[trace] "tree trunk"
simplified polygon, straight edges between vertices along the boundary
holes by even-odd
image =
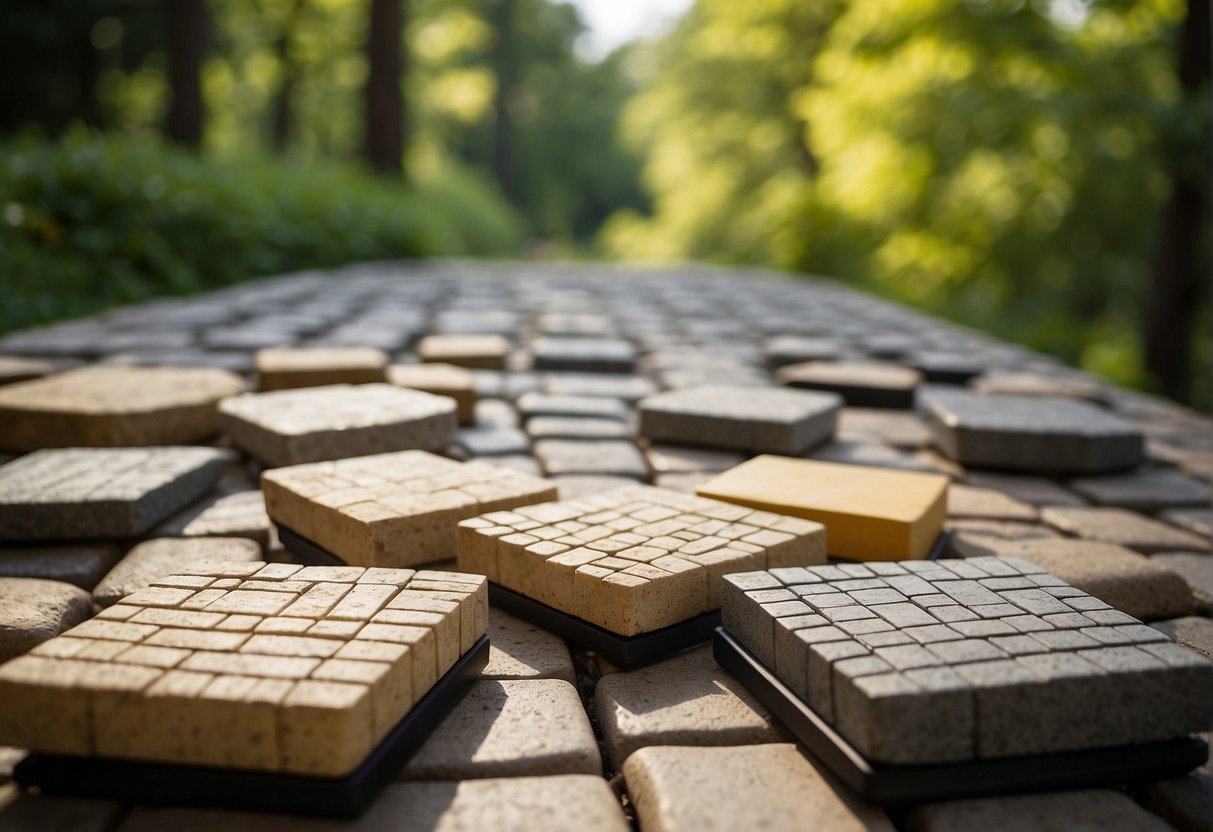
[[[515,175],[513,153],[513,129],[510,102],[517,83],[518,67],[514,28],[514,0],[496,0],[491,18],[496,31],[496,40],[492,58],[496,79],[494,103],[493,152],[494,172],[504,195],[512,202],[516,202]]]
[[[1207,185],[1186,161],[1196,156],[1208,160],[1210,148],[1207,122],[1197,148],[1171,148],[1173,192],[1160,214],[1156,256],[1146,309],[1144,332],[1144,361],[1162,393],[1184,403],[1189,398],[1193,332],[1200,275],[1201,240],[1205,211],[1203,191]],[[1188,0],[1186,17],[1180,32],[1178,74],[1185,101],[1190,104],[1207,95],[1210,76],[1210,0]],[[1196,165],[1196,169],[1207,169],[1206,165]]]
[[[165,3],[165,41],[168,63],[168,80],[171,92],[171,101],[165,124],[165,134],[171,141],[190,147],[198,147],[202,138],[203,110],[200,83],[201,66],[206,44],[207,21],[205,0],[173,0]]]
[[[405,113],[402,92],[402,78],[405,66],[402,44],[404,28],[403,0],[371,0],[369,31],[366,45],[369,67],[365,90],[365,146],[366,158],[374,170],[386,174],[401,175],[405,143]]]

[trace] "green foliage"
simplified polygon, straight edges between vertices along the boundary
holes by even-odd
[[[1192,108],[1180,100],[1174,75],[1174,34],[1184,10],[1181,0],[1134,0],[1089,4],[977,0],[833,0],[828,2],[699,0],[693,11],[652,56],[658,71],[626,113],[631,138],[648,151],[645,179],[655,196],[652,216],[618,215],[604,229],[603,244],[614,255],[758,262],[843,278],[1047,351],[1127,383],[1144,384],[1135,336],[1150,275],[1158,208],[1170,192],[1170,149],[1195,133],[1197,181],[1208,180],[1202,130],[1207,130],[1207,100]]]
[[[0,144],[0,331],[58,318],[79,315],[161,294],[195,292],[255,276],[367,260],[438,255],[501,255],[516,252],[521,241],[516,221],[492,191],[466,172],[445,168],[411,190],[340,166],[286,164],[254,157],[203,159],[151,142],[75,131],[56,144],[27,139]]]

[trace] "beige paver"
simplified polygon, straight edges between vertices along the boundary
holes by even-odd
[[[1171,832],[1172,827],[1136,804],[1125,794],[1109,790],[1092,790],[977,799],[927,805],[914,809],[907,819],[906,829],[910,832],[966,832],[977,829],[996,829],[1002,832],[1119,832]]]
[[[539,504],[506,512],[490,512],[459,524],[458,561],[460,568],[486,575],[494,582],[624,636],[653,631],[718,608],[719,577],[726,572],[750,570],[749,564],[792,566],[824,562],[824,532],[816,523],[647,486],[630,486],[579,500]]]
[[[0,422],[6,427],[0,434],[0,449],[23,452],[44,448],[144,446],[192,443],[218,433],[217,406],[221,398],[239,393],[245,385],[240,377],[222,370],[195,368],[153,368],[110,366],[94,366],[0,388]]]
[[[787,387],[824,391],[841,395],[849,406],[863,407],[913,408],[916,391],[923,377],[920,371],[894,363],[867,361],[809,361],[785,366],[776,371],[775,378]]]
[[[749,829],[816,829],[849,832],[864,830],[891,832],[894,828],[884,811],[864,805],[824,773],[793,744],[777,744],[723,748],[658,747],[642,749],[630,757],[623,768],[631,801],[635,804],[641,828],[648,832],[705,832]]]
[[[405,766],[401,777],[411,780],[454,780],[560,774],[602,774],[601,758],[588,718],[574,687],[563,680],[536,679],[532,680],[483,680],[476,683]]]
[[[494,335],[431,335],[422,339],[417,346],[417,352],[422,361],[427,362],[445,363],[472,369],[503,370],[510,348],[509,342],[503,337]]]
[[[226,399],[220,404],[220,424],[236,445],[269,466],[277,467],[410,449],[443,450],[454,440],[456,424],[455,403],[447,398],[385,384],[336,385],[240,395]]]
[[[206,493],[218,479],[231,454],[219,449],[187,446],[167,447],[137,448],[68,448],[36,451],[0,467],[0,539],[25,540],[109,539],[135,537]]]
[[[350,563],[362,566],[409,566],[448,558],[455,554],[457,522],[485,512],[502,511],[555,498],[556,486],[544,480],[483,462],[461,463],[421,451],[407,451],[295,466],[267,471],[261,479],[269,517]]]
[[[388,371],[388,380],[395,385],[451,398],[456,402],[458,420],[460,425],[471,425],[476,423],[476,394],[473,373],[468,369],[451,364],[426,363],[410,365],[392,365]]]
[[[778,512],[822,523],[827,528],[829,553],[836,557],[858,560],[922,558],[932,549],[942,529],[947,508],[948,478],[935,475],[761,455],[710,480],[696,491],[702,495],[767,511]]]
[[[485,630],[488,586],[480,576],[438,572],[215,562],[185,569],[127,597],[105,617],[86,621],[0,668],[0,742],[43,751],[331,776],[347,775]],[[412,599],[429,599],[439,611],[406,627],[383,623],[397,611],[380,608],[407,594]],[[336,586],[345,591],[328,594],[358,603],[309,606],[298,603],[318,589]],[[465,587],[468,601],[443,606],[455,587]],[[293,620],[302,626],[262,628],[263,623]]]
[[[471,832],[490,829],[502,832],[626,832],[630,827],[610,786],[601,777],[579,774],[556,776],[516,777],[448,782],[399,783],[389,786],[361,818],[354,822],[210,810],[136,808],[124,820],[117,832],[158,832],[167,828],[183,832],[222,832],[226,830],[257,829],[263,832],[431,832]]]
[[[32,578],[0,578],[0,663],[20,655],[90,617],[92,610],[88,593],[78,587],[66,583]]]
[[[241,538],[209,538],[159,538],[145,541],[132,548],[93,589],[93,601],[99,607],[108,607],[119,602],[122,598],[144,588],[161,579],[202,563],[224,562],[235,565],[249,564],[260,559],[261,548],[252,541]]]
[[[1097,507],[1047,507],[1042,512],[1042,519],[1061,531],[1084,539],[1120,545],[1145,553],[1172,551],[1209,551],[1211,542],[1207,537],[1181,529],[1126,509]]]
[[[345,384],[360,384],[384,382],[389,358],[383,351],[368,347],[316,347],[312,348],[268,348],[258,351],[254,358],[257,390],[263,391]]]
[[[606,675],[596,684],[595,703],[600,726],[613,769],[618,770],[635,751],[644,747],[662,745],[707,746],[738,746],[780,741],[781,735],[772,718],[743,685],[716,665],[709,646],[703,646],[640,669]]]
[[[573,665],[568,647],[563,639],[536,626],[499,610],[490,610],[489,620],[490,652],[489,662],[482,674],[485,678],[504,679],[561,679],[571,683],[575,682]]]
[[[955,762],[1124,745],[1183,736],[1213,724],[1213,663],[1023,559],[990,557],[955,561],[881,563],[725,575],[722,614],[726,629],[868,759],[890,764]]]
[[[1035,522],[1039,514],[1035,507],[997,490],[953,483],[948,490],[948,517],[953,518],[968,518],[1002,520],[1017,522]]]

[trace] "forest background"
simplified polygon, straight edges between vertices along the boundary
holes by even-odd
[[[0,0],[0,332],[161,294],[196,291],[264,274],[367,259],[443,255],[556,257],[746,264],[827,276],[1031,346],[1111,379],[1207,408],[1211,401],[1209,0],[696,0],[666,35],[591,55],[577,7],[545,0]]]

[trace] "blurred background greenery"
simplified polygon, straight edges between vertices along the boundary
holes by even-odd
[[[166,292],[191,292],[257,275],[364,259],[455,254],[746,263],[830,276],[1037,348],[1115,380],[1205,407],[1210,403],[1210,31],[1209,0],[666,0],[686,13],[663,33],[605,51],[588,41],[587,18],[620,16],[629,0],[100,0],[0,0],[0,332]]]

